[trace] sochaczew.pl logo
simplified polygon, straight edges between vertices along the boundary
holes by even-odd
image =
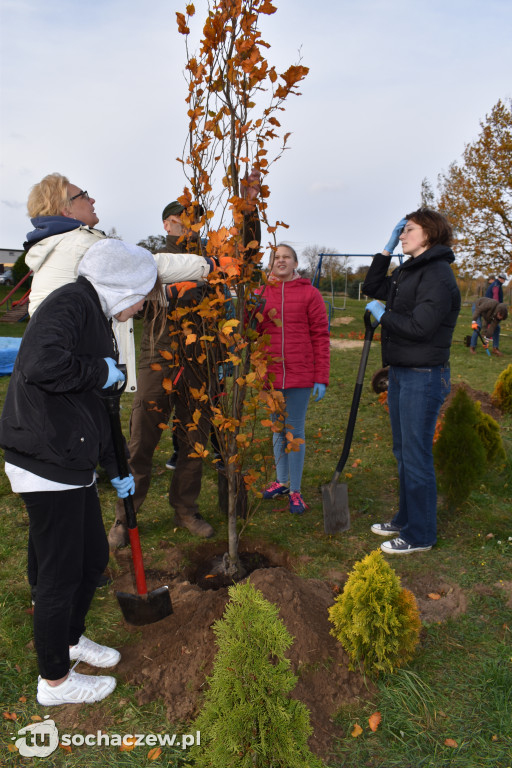
[[[22,728],[18,731],[15,743],[20,755],[27,757],[47,757],[53,753],[59,745],[65,746],[107,746],[120,747],[124,745],[134,748],[139,746],[160,747],[180,747],[184,750],[194,745],[200,745],[200,730],[193,734],[154,734],[121,734],[115,733],[109,734],[98,731],[94,734],[62,734],[59,739],[58,729],[54,721],[46,715],[43,721],[36,722]]]

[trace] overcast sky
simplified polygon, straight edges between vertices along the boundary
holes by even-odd
[[[291,97],[281,123],[292,134],[288,150],[267,178],[271,188],[269,218],[290,224],[279,239],[293,243],[299,252],[308,245],[326,246],[344,253],[372,253],[383,248],[396,221],[419,205],[421,181],[426,176],[432,183],[479,133],[479,123],[498,100],[512,96],[512,2],[508,0],[332,0],[273,0],[278,13],[264,19],[263,36],[272,46],[266,57],[281,71],[299,59],[311,69],[298,97]],[[0,0],[1,88],[1,137],[0,248],[20,248],[31,226],[25,208],[30,187],[48,173],[59,171],[95,198],[101,229],[115,228],[124,239],[132,242],[161,233],[161,208],[180,194],[185,180],[176,158],[181,152],[186,132],[185,84],[182,74],[185,61],[184,39],[177,31],[174,13],[186,5],[169,0]],[[206,2],[195,0],[197,18],[205,18]]]

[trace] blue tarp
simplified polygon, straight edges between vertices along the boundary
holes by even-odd
[[[22,339],[23,338],[0,337],[0,376],[6,375],[10,375],[12,372],[14,364]]]

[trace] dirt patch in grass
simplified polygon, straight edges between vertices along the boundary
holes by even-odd
[[[416,598],[422,622],[426,624],[439,623],[455,617],[467,611],[467,598],[460,586],[434,574],[424,574],[401,579],[402,585],[412,591]]]
[[[348,349],[353,349],[358,348],[362,349],[365,341],[359,340],[352,340],[336,339],[330,338],[330,344],[331,348],[339,350]]]
[[[350,324],[354,319],[354,317],[344,316],[343,317],[339,317],[331,319],[331,327],[334,326],[334,327],[339,326]]]
[[[469,396],[474,402],[479,401],[481,406],[481,410],[489,415],[493,418],[498,421],[502,418],[502,412],[493,403],[491,399],[491,395],[487,392],[474,389],[465,382],[457,383],[452,383],[451,390],[441,409],[441,413],[444,413],[451,403],[454,397],[461,388],[464,388]]]

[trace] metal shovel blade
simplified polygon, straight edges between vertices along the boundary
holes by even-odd
[[[130,624],[138,626],[154,623],[163,619],[173,613],[172,605],[168,587],[162,586],[150,592],[144,596],[121,592],[117,592],[116,595],[125,620]]]
[[[326,534],[333,534],[350,529],[350,514],[348,500],[348,488],[346,484],[335,483],[331,483],[321,486],[322,498],[324,517],[324,530]]]

